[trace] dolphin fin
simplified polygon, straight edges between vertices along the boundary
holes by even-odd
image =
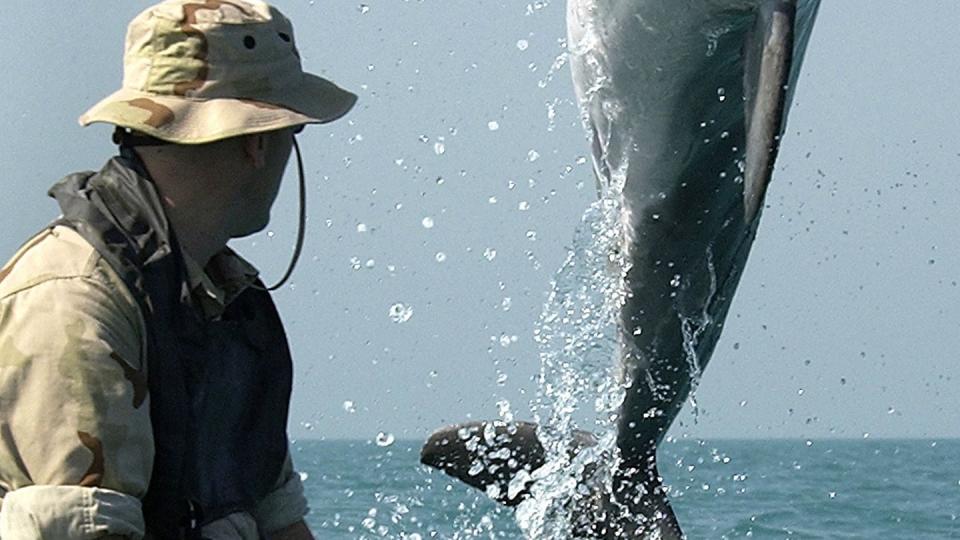
[[[478,421],[448,426],[435,431],[421,449],[420,463],[439,469],[473,487],[485,491],[496,501],[507,506],[515,506],[529,495],[528,485],[522,480],[545,464],[545,451],[537,436],[535,424],[526,422]],[[590,433],[580,431],[576,433],[575,452],[584,447],[597,444]]]
[[[744,197],[745,219],[748,223],[754,220],[761,206],[772,174],[781,136],[785,127],[794,44],[794,31],[796,19],[796,0],[768,0],[759,7],[753,31],[749,32],[745,44],[744,94],[746,98],[745,120],[747,129],[744,180]]]
[[[536,424],[525,422],[477,421],[444,427],[434,432],[421,449],[420,461],[487,493],[494,500],[509,507],[514,507],[530,496],[531,474],[545,464],[545,450],[538,438]],[[650,465],[655,482],[636,482],[637,478],[649,476],[641,472],[618,484],[626,491],[638,493],[630,502],[612,502],[608,493],[594,493],[570,510],[577,514],[575,521],[578,535],[588,538],[624,538],[658,534],[662,540],[678,540],[683,537],[679,525],[660,483],[654,462]],[[584,431],[575,431],[570,455],[575,455],[585,448],[595,446],[597,442],[593,435]],[[627,521],[617,517],[626,506],[640,515]],[[638,491],[634,488],[639,484],[646,484]]]

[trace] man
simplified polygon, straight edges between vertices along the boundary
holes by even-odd
[[[307,506],[299,476],[292,467],[285,433],[291,383],[290,355],[280,320],[254,268],[226,247],[227,241],[264,229],[298,130],[307,124],[330,122],[349,112],[357,97],[326,80],[303,72],[289,21],[275,9],[257,0],[167,0],[143,12],[130,23],[126,43],[123,87],[81,116],[81,123],[105,122],[116,125],[120,154],[97,173],[71,174],[50,189],[63,211],[61,218],[27,242],[0,271],[0,539],[36,538],[313,538],[303,521]]]

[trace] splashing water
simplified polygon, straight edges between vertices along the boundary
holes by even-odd
[[[702,369],[697,350],[701,335],[714,321],[707,308],[717,292],[717,278],[713,258],[712,248],[708,247],[706,253],[707,270],[710,280],[709,290],[701,312],[695,317],[685,316],[678,307],[677,311],[681,324],[681,330],[683,338],[683,350],[689,369],[691,384],[688,398],[693,412],[695,423],[699,418],[700,409],[696,397],[696,391],[702,375]]]
[[[616,322],[625,298],[624,277],[628,267],[618,248],[622,239],[620,183],[614,182],[603,196],[587,209],[578,228],[573,247],[557,275],[535,331],[541,359],[540,389],[535,409],[539,438],[546,452],[546,465],[533,472],[532,496],[517,509],[517,522],[529,538],[564,539],[573,537],[578,524],[571,518],[571,507],[589,506],[593,492],[610,492],[616,452],[616,414],[625,394],[614,369],[617,350]],[[598,444],[572,455],[574,431],[587,428],[598,436]],[[581,427],[577,418],[589,414],[593,416]],[[584,490],[584,482],[591,484],[594,489]]]
[[[575,516],[585,514],[596,504],[596,495],[612,492],[613,473],[617,467],[616,416],[624,397],[624,386],[615,368],[618,351],[617,321],[626,297],[624,279],[629,268],[621,247],[625,232],[622,217],[622,196],[627,160],[619,159],[621,166],[610,174],[609,182],[601,186],[600,197],[585,212],[577,229],[573,246],[555,278],[535,330],[541,364],[538,396],[533,406],[540,441],[545,449],[546,464],[532,473],[531,496],[516,509],[517,522],[528,538],[558,540],[576,537],[579,525]],[[570,55],[580,56],[597,71],[599,81],[609,80],[602,72],[602,63],[591,61],[592,39],[570,45],[570,50],[559,56],[547,78],[566,63]],[[597,444],[574,453],[574,436],[579,428],[595,434]],[[611,103],[607,114],[615,115],[620,108]]]

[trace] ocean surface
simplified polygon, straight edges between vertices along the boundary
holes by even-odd
[[[688,539],[760,538],[764,539],[960,539],[960,440],[864,440],[747,440],[681,441],[665,445],[659,456],[660,469],[671,489],[671,499]],[[293,443],[295,462],[305,480],[306,493],[312,508],[307,520],[319,539],[471,539],[476,538],[523,539],[510,509],[501,509],[482,493],[418,464],[419,441],[397,441],[382,447],[372,441],[326,441],[300,440]]]

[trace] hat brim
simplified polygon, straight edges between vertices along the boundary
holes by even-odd
[[[271,131],[301,125],[331,122],[345,115],[357,101],[356,95],[319,76],[305,73],[299,84],[255,99],[219,98],[196,98],[159,94],[124,88],[103,99],[80,117],[79,122],[84,126],[100,122],[132,129],[165,141],[181,144],[201,144],[241,135]]]

